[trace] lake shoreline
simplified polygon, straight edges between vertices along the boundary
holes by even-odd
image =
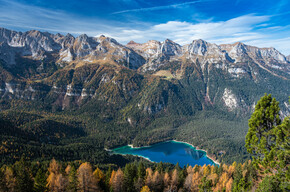
[[[175,140],[176,139],[171,139],[173,140],[169,140],[156,143],[153,144],[148,146],[134,147],[133,144],[131,144],[125,145],[133,149],[137,149],[141,148],[152,147],[150,146],[155,145],[159,143],[169,142],[171,141],[179,143],[183,143],[189,145],[197,150],[202,151],[206,153],[206,157],[211,160],[214,164],[219,165],[221,164],[213,157],[209,156],[207,151],[203,149],[201,149],[197,146],[195,146],[192,144],[187,142]],[[157,163],[150,160],[150,159],[141,155],[135,155],[133,156],[137,156],[145,159],[151,162],[155,163]],[[106,151],[112,152],[114,150],[108,149],[105,148]],[[120,154],[118,155],[121,155],[125,156],[129,154]],[[124,147],[126,146],[121,146]],[[117,154],[119,153],[114,153]],[[118,146],[117,148],[119,148]]]
[[[150,162],[153,163],[157,163],[153,161],[148,158],[141,155],[133,155],[134,156],[135,156],[145,159]],[[130,155],[131,155],[133,154],[125,154],[117,153],[113,153],[113,154],[125,156]],[[104,147],[105,151],[112,152],[113,150],[105,148]],[[125,145],[130,147],[133,148],[135,147],[131,147],[134,145]],[[137,147],[140,148],[142,147]]]
[[[220,163],[214,158],[209,156],[208,154],[209,154],[206,150],[202,149],[201,150],[198,146],[194,146],[193,144],[186,142],[182,141],[178,141],[173,139],[174,140],[170,140],[173,141],[181,143],[185,143],[195,148],[196,150],[203,151],[206,153],[207,158],[208,158],[214,162],[215,164],[220,165]]]

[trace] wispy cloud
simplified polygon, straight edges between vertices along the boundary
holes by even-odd
[[[267,25],[271,18],[271,16],[258,16],[251,14],[227,20],[228,21],[211,22],[194,24],[188,22],[172,21],[162,24],[154,25],[149,28],[144,30],[126,29],[116,32],[112,31],[107,34],[113,37],[123,43],[133,40],[141,43],[153,39],[162,41],[167,38],[168,38],[182,45],[189,43],[195,39],[203,39],[213,43],[221,44],[226,43],[232,43],[240,41],[249,44],[258,46],[265,47],[274,46],[279,50],[285,54],[290,54],[289,38],[284,37],[285,29],[280,32],[279,27],[275,27]]]
[[[53,10],[31,5],[21,3],[9,0],[0,0],[0,26],[10,28],[18,28],[27,30],[32,29],[45,30],[51,32],[69,33],[78,34],[86,33],[89,35],[94,35],[102,31],[106,31],[111,28],[110,24],[113,25],[113,23],[109,21],[98,19],[84,18],[77,15],[68,13],[60,10]]]
[[[154,25],[149,28],[145,30],[128,29],[124,29],[117,34],[111,33],[111,35],[123,42],[128,41],[133,37],[136,38],[132,40],[138,40],[142,42],[152,39],[162,40],[164,38],[169,38],[175,41],[180,44],[185,44],[195,39],[203,39],[211,41],[216,42],[227,40],[229,44],[230,43],[239,40],[245,41],[257,38],[262,38],[265,36],[263,34],[254,31],[255,25],[262,24],[271,18],[268,16],[264,16],[247,15],[235,18],[226,21],[192,24],[194,23],[175,21],[170,21],[166,23],[162,24]]]
[[[113,14],[119,14],[131,12],[138,12],[151,11],[162,10],[172,8],[178,8],[184,6],[198,3],[207,1],[205,0],[195,0],[197,1],[186,2],[177,4],[173,4],[169,5],[159,6],[144,8],[132,9],[124,10],[112,13]]]
[[[168,38],[182,45],[189,43],[195,39],[203,39],[213,43],[221,44],[224,43],[233,43],[239,41],[249,44],[264,47],[273,46],[286,55],[290,55],[290,38],[289,40],[290,25],[276,25],[272,23],[273,19],[277,19],[278,15],[265,15],[259,16],[254,14],[250,14],[222,21],[209,20],[196,23],[177,21],[170,21],[155,25],[148,22],[140,23],[135,22],[133,27],[124,22],[110,21],[102,19],[90,18],[86,18],[70,13],[58,10],[53,10],[25,4],[9,0],[0,0],[0,26],[12,29],[21,30],[25,30],[36,29],[44,31],[66,33],[71,33],[77,35],[84,33],[93,36],[104,34],[112,37],[124,44],[132,40],[142,43],[151,40],[157,40],[162,41]],[[169,6],[182,6],[182,4],[177,4]],[[202,1],[195,1],[187,3],[196,3]],[[286,12],[279,14],[288,14],[287,10]],[[162,8],[151,8],[154,9],[164,9]]]

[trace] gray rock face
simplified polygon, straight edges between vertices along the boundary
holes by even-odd
[[[178,44],[168,39],[166,39],[162,44],[161,49],[161,53],[165,55],[166,56],[178,56],[182,55],[182,47]]]
[[[241,43],[217,45],[205,41],[200,39],[192,41],[192,43],[182,46],[168,39],[162,42],[151,40],[142,44],[131,42],[125,46],[120,44],[114,39],[105,36],[95,37],[89,37],[85,34],[75,37],[70,34],[65,35],[42,32],[34,30],[23,33],[0,28],[0,59],[4,61],[8,66],[17,64],[15,60],[17,56],[28,57],[32,59],[41,61],[47,58],[62,66],[75,62],[90,63],[99,62],[104,63],[115,63],[133,69],[137,69],[141,67],[141,71],[145,72],[150,71],[156,71],[166,63],[177,62],[181,63],[185,59],[194,62],[198,60],[203,70],[206,64],[211,64],[228,72],[234,75],[249,72],[249,71],[239,66],[240,63],[255,63],[265,70],[272,73],[276,70],[282,71],[290,74],[289,57],[287,58],[274,48],[259,48]]]
[[[204,56],[207,51],[209,46],[212,46],[210,45],[206,42],[200,39],[199,40],[195,40],[190,44],[187,46],[185,46],[185,50],[189,52],[189,54],[193,55],[197,55]]]
[[[290,78],[290,60],[274,48],[259,48],[241,43],[217,45],[200,39],[193,41],[189,44],[182,46],[168,39],[162,42],[151,40],[142,44],[131,41],[125,46],[119,43],[114,39],[105,36],[91,37],[84,34],[77,37],[71,35],[53,34],[38,31],[18,32],[0,28],[0,89],[0,98],[7,99],[17,98],[15,99],[40,100],[46,97],[54,100],[54,104],[64,110],[92,99],[114,103],[121,101],[125,103],[135,96],[139,96],[142,101],[136,107],[149,114],[153,114],[166,111],[167,103],[175,103],[175,101],[189,102],[183,98],[191,95],[186,91],[192,89],[186,83],[176,87],[164,86],[167,90],[158,93],[159,88],[163,90],[163,79],[170,80],[174,77],[174,81],[190,77],[195,77],[202,90],[196,89],[201,105],[196,104],[196,108],[217,105],[224,107],[228,112],[251,111],[254,99],[249,102],[247,97],[243,97],[241,93],[237,92],[234,86],[223,87],[225,82],[230,81],[230,84],[241,81],[235,81],[243,78],[253,84],[261,84],[268,87],[271,92],[274,88],[283,85],[283,92],[288,96],[289,89],[288,82]],[[140,92],[141,79],[149,77],[144,82],[151,82],[156,76],[160,76],[160,86],[155,87],[155,82],[152,86],[154,91],[151,95],[146,93],[151,89]],[[282,83],[272,82],[272,75],[279,77]],[[115,65],[119,65],[136,70],[121,70]],[[289,107],[285,105],[283,114],[289,114]],[[174,102],[169,102],[168,97],[175,94]],[[59,70],[57,65],[65,67]],[[181,95],[177,95],[179,91],[183,91]],[[244,88],[248,90],[247,83]],[[250,91],[256,89],[252,87]]]
[[[141,55],[147,60],[145,65],[142,66],[142,71],[157,71],[167,61],[180,61],[185,58],[194,62],[198,59],[202,69],[203,69],[206,63],[215,65],[217,68],[221,68],[228,71],[230,73],[243,73],[250,72],[237,66],[242,63],[255,63],[265,70],[269,72],[273,70],[280,70],[289,74],[290,74],[290,69],[289,60],[282,54],[274,48],[259,48],[241,43],[216,45],[200,39],[199,40],[195,40],[191,43],[183,46],[181,46],[169,40],[163,42],[153,41],[149,41],[143,44],[139,44],[134,42],[129,43],[127,46],[133,49]]]
[[[182,56],[182,46],[168,39],[167,38],[164,42],[154,41],[156,40],[151,40],[143,44],[139,44],[132,41],[126,45],[131,48],[141,55],[146,59],[146,63],[142,66],[142,71],[146,72],[147,71],[154,70],[158,69],[158,67],[162,66],[165,61],[169,61],[173,58]]]
[[[120,44],[114,39],[103,36],[97,38],[88,36],[84,34],[76,38],[69,34],[65,36],[58,34],[54,35],[46,32],[41,32],[33,30],[23,33],[0,28],[0,59],[4,60],[7,65],[16,64],[15,57],[17,55],[30,57],[35,60],[42,60],[52,53],[56,54],[55,61],[58,63],[68,63],[75,60],[78,61],[82,60],[86,62],[92,62],[99,59],[106,60],[111,60],[119,64],[135,69],[143,65],[145,61],[142,56],[141,56],[134,51]]]
[[[290,61],[290,56],[289,54],[286,58],[289,63]]]

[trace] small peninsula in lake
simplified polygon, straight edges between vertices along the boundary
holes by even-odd
[[[173,141],[169,141],[163,142],[149,146],[143,147],[135,148],[129,145],[113,149],[112,152],[113,154],[130,155],[136,155],[147,159],[154,162],[165,162],[175,164],[179,163],[181,167],[188,165],[187,164],[192,166],[199,165],[215,165],[215,162],[208,157],[207,158],[206,152],[202,150],[198,150],[193,146],[187,143],[171,140]]]

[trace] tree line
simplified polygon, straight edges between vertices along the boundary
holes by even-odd
[[[252,156],[252,160],[249,160],[243,163],[234,163],[230,165],[222,164],[218,166],[202,165],[204,166],[189,166],[181,168],[178,164],[173,168],[162,163],[152,164],[146,165],[142,162],[127,163],[124,167],[115,167],[101,168],[97,166],[93,166],[88,162],[82,162],[78,161],[70,162],[59,162],[54,159],[49,163],[32,163],[22,158],[14,164],[2,166],[0,170],[0,192],[62,192],[66,191],[71,192],[91,192],[95,191],[112,192],[150,192],[201,191],[234,191],[238,192],[243,191],[290,191],[290,173],[289,169],[290,151],[289,143],[290,123],[289,117],[284,118],[284,120],[280,119],[279,112],[280,114],[279,103],[272,96],[266,94],[257,104],[253,113],[249,121],[249,130],[246,136],[246,147],[248,151]]]
[[[213,166],[209,165],[199,166],[188,166],[181,169],[178,164],[172,169],[159,162],[155,167],[147,167],[141,162],[128,163],[125,167],[114,169],[110,167],[106,170],[102,170],[98,167],[94,169],[90,163],[86,162],[80,163],[78,167],[75,163],[70,163],[65,166],[53,159],[46,169],[41,165],[37,168],[33,168],[33,166],[22,159],[11,166],[2,166],[0,174],[0,191],[3,192],[49,192],[62,192],[66,191],[71,192],[83,192],[104,191],[113,192],[164,191],[168,192],[179,191],[245,191],[257,186],[258,174],[251,161],[248,161],[243,164],[238,164],[234,162],[232,165],[227,165]]]

